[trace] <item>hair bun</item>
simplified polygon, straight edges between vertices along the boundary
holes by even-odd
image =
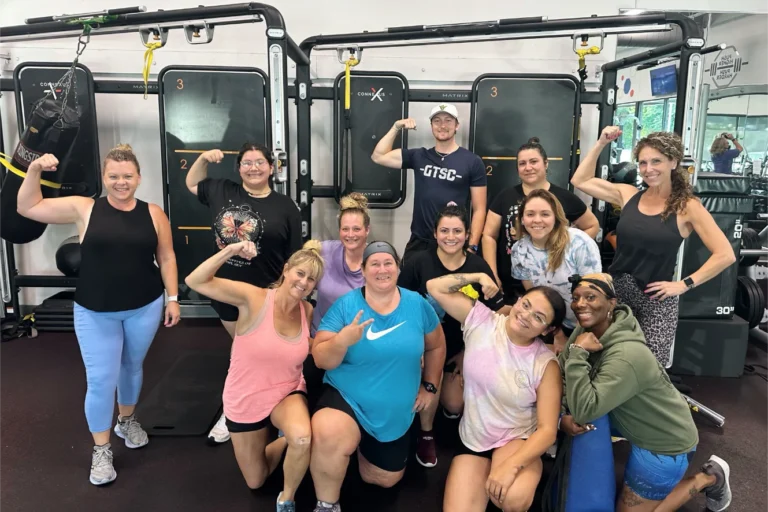
[[[114,150],[130,152],[134,152],[130,144],[124,143],[119,143],[114,149]]]
[[[319,255],[321,251],[321,242],[315,239],[311,239],[304,243],[302,250],[307,250],[315,252]]]
[[[528,139],[528,144],[541,144],[541,143],[539,138],[534,136]]]
[[[341,198],[340,203],[340,210],[355,209],[366,210],[368,207],[368,201],[367,197],[362,194],[358,192],[353,192]]]

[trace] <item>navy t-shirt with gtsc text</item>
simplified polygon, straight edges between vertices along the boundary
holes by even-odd
[[[484,187],[487,183],[486,172],[482,160],[469,150],[460,147],[455,151],[445,156],[438,155],[434,148],[402,149],[402,169],[414,169],[415,190],[411,234],[423,239],[430,240],[434,239],[435,220],[438,212],[444,208],[451,201],[460,206],[469,207],[470,199],[470,187]]]

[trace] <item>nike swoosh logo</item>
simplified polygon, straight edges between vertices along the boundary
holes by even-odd
[[[370,327],[366,335],[367,339],[372,341],[380,338],[393,331],[405,323],[405,321],[392,327],[379,332],[373,332],[373,326]]]

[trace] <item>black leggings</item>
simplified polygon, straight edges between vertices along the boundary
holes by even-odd
[[[633,277],[627,273],[614,276],[614,286],[620,302],[629,306],[638,322],[645,336],[647,345],[662,366],[667,367],[671,365],[671,350],[675,337],[678,320],[679,297],[669,297],[661,301],[652,299],[640,289]]]

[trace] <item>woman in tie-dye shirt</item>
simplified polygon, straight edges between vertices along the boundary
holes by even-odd
[[[527,510],[531,505],[542,471],[541,455],[555,442],[562,390],[560,370],[554,354],[544,344],[540,337],[559,328],[566,313],[565,302],[557,291],[548,287],[532,288],[516,302],[507,316],[495,313],[482,303],[458,292],[471,283],[479,283],[486,298],[498,293],[496,282],[484,273],[468,274],[451,274],[427,281],[427,290],[446,312],[462,324],[465,345],[464,366],[464,413],[459,426],[460,445],[449,470],[444,501],[444,512],[485,511],[489,498],[505,512]]]

